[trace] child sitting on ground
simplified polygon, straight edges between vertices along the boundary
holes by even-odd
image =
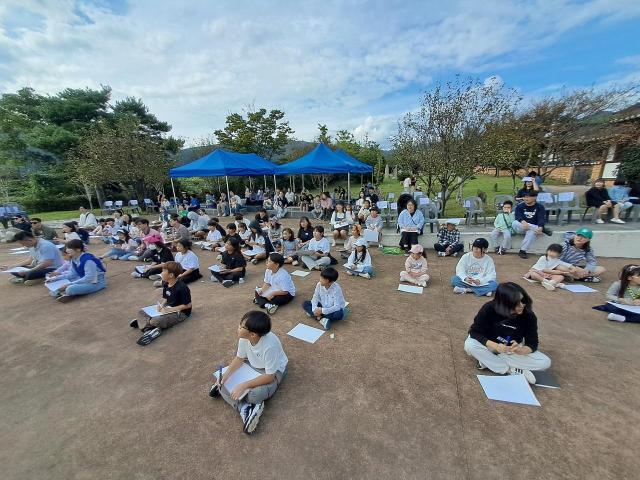
[[[280,253],[282,254],[285,259],[285,264],[291,264],[294,266],[299,265],[297,252],[300,242],[299,238],[295,238],[292,229],[288,228],[285,228],[282,233],[282,240],[280,249]]]
[[[245,248],[246,244],[246,243],[249,239],[251,235],[251,232],[248,227],[246,223],[242,222],[241,221],[238,225],[238,234],[241,240],[240,246]]]
[[[237,330],[238,340],[237,353],[218,382],[211,387],[209,395],[214,398],[220,396],[239,413],[243,423],[243,432],[250,435],[255,431],[264,408],[264,402],[274,395],[287,373],[288,360],[283,350],[279,339],[271,330],[271,321],[268,315],[260,311],[250,311],[244,315]],[[227,390],[225,383],[238,368],[242,366],[245,361],[250,367],[262,374],[256,378],[239,384],[231,391]]]
[[[201,248],[211,251],[215,250],[215,249],[224,245],[221,234],[218,228],[218,221],[211,219],[208,223],[208,232],[206,236],[205,242],[201,244]]]
[[[274,216],[270,218],[268,229],[268,236],[271,243],[273,247],[276,251],[280,249],[282,237],[282,228],[278,218]]]
[[[190,317],[192,310],[191,294],[189,288],[180,278],[182,271],[182,267],[176,262],[168,262],[162,265],[161,275],[162,279],[160,292],[161,296],[158,302],[158,308],[159,316],[149,317],[142,309],[140,312],[142,317],[141,320],[135,319],[128,324],[133,328],[138,328],[144,332],[137,342],[141,346],[147,345],[160,336],[162,330],[169,328],[181,322]]]
[[[296,289],[290,274],[283,268],[284,262],[284,257],[278,253],[271,253],[268,258],[267,263],[267,267],[265,272],[263,285],[255,289],[254,303],[261,308],[265,308],[269,314],[274,314],[278,307],[286,304],[292,301],[296,293]]]
[[[483,238],[477,238],[472,245],[472,251],[465,254],[461,257],[456,267],[456,274],[451,278],[451,283],[454,288],[453,291],[457,294],[474,293],[478,296],[491,296],[497,287],[495,266],[492,258],[485,254],[489,246],[488,241]]]
[[[551,244],[547,249],[546,254],[541,256],[536,263],[523,278],[534,280],[540,282],[545,289],[552,291],[558,288],[564,288],[563,282],[565,274],[574,270],[573,266],[560,260],[560,256],[562,252],[562,246],[558,244]]]
[[[369,279],[373,273],[373,269],[370,255],[367,248],[367,242],[361,238],[355,242],[355,249],[350,255],[345,266],[348,275],[357,276]]]
[[[244,277],[246,273],[246,261],[240,249],[240,245],[237,239],[232,237],[225,244],[225,252],[222,253],[221,260],[224,268],[217,271],[212,271],[211,282],[219,282],[225,287],[230,288],[235,282],[244,283]]]
[[[613,303],[607,303],[593,308],[597,310],[608,312],[607,320],[613,321],[635,323],[640,323],[640,313],[635,313],[612,304],[626,305],[631,306],[640,306],[640,265],[634,264],[630,264],[623,267],[618,280],[612,283],[606,294],[607,300]]]
[[[151,250],[152,254],[150,258],[151,265],[145,265],[143,273],[135,270],[130,274],[134,278],[147,278],[150,280],[156,281],[161,279],[162,266],[168,262],[175,261],[170,247],[164,243],[162,237],[156,234],[152,234],[147,236],[143,239],[149,250]]]
[[[332,322],[338,321],[343,319],[346,302],[341,288],[337,281],[339,274],[333,267],[327,267],[320,272],[320,280],[317,284],[311,301],[304,301],[303,308],[308,317],[314,318],[322,325],[325,330],[329,329]]]
[[[362,239],[361,226],[358,224],[354,224],[351,229],[351,235],[345,243],[343,249],[341,249],[341,257],[346,259],[350,257],[351,252],[355,250],[357,240]]]
[[[251,258],[251,263],[255,265],[262,259],[266,259],[268,254],[267,248],[268,236],[265,234],[257,221],[252,221],[249,226],[251,233],[251,235],[248,241],[246,241],[246,245],[251,248],[243,251],[243,255],[248,259]]]
[[[199,260],[195,253],[191,250],[192,244],[190,240],[180,240],[176,245],[177,252],[175,256],[175,262],[179,263],[183,271],[176,277],[181,280],[186,284],[199,280],[202,276],[199,270]],[[154,281],[154,287],[158,288],[162,288],[162,280]],[[155,268],[164,268],[166,264],[161,264]]]
[[[324,226],[319,225],[314,228],[314,234],[313,239],[310,240],[305,250],[300,255],[300,259],[307,268],[311,270],[317,269],[321,270],[323,267],[331,264],[330,249],[329,241],[324,236]]]
[[[498,255],[504,255],[511,247],[511,237],[514,232],[512,225],[515,220],[515,215],[512,211],[513,206],[513,202],[507,199],[502,206],[502,212],[496,215],[494,222],[494,229],[491,233],[491,237],[495,250]],[[500,239],[500,235],[502,235],[502,240],[499,244]]]
[[[434,248],[440,257],[451,256],[455,257],[464,249],[464,245],[460,241],[460,233],[453,220],[447,220],[445,225],[440,228],[437,234],[438,241],[434,244]]]
[[[57,297],[58,302],[65,303],[78,296],[91,294],[106,288],[106,280],[105,275],[106,269],[100,259],[90,253],[85,251],[85,246],[81,239],[73,239],[65,243],[65,250],[71,260],[71,267],[67,272],[52,278],[51,281],[67,279],[70,283],[56,291],[51,292],[52,296]]]
[[[605,271],[604,267],[597,265],[597,259],[593,250],[590,245],[590,242],[593,237],[593,231],[587,227],[582,227],[575,232],[565,232],[564,237],[563,249],[560,259],[565,262],[574,266],[574,270],[570,273],[569,277],[575,280],[586,282],[600,283],[600,277]]]
[[[117,231],[118,239],[115,241],[114,246],[109,252],[99,257],[100,259],[108,258],[112,260],[126,260],[133,255],[138,247],[138,244],[135,240],[131,239],[127,231],[121,229]]]
[[[426,256],[424,249],[421,244],[414,244],[410,250],[410,256],[405,259],[405,270],[400,272],[400,281],[412,283],[425,288],[430,278],[427,272],[428,268]]]
[[[360,225],[363,225],[370,214],[371,205],[369,200],[364,200],[362,206],[359,210],[357,215],[358,221]]]
[[[383,248],[381,241],[383,224],[383,220],[381,216],[380,217],[380,212],[377,206],[373,206],[370,211],[370,213],[365,222],[365,229],[373,231],[378,232],[378,244],[379,248]]]

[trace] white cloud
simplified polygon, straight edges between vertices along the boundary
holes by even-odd
[[[528,2],[482,1],[421,2],[385,1],[361,2],[297,2],[203,1],[161,2],[157,0],[134,1],[120,14],[109,8],[109,2],[60,0],[37,1],[9,0],[0,4],[0,91],[12,91],[26,85],[52,94],[66,87],[112,85],[115,99],[130,95],[140,96],[161,119],[171,122],[174,134],[189,137],[202,137],[223,125],[226,114],[242,109],[247,103],[284,110],[298,138],[310,139],[317,134],[317,123],[327,123],[331,129],[345,128],[384,143],[399,116],[416,105],[420,88],[425,88],[433,77],[444,71],[482,72],[500,65],[521,63],[558,39],[563,33],[595,20],[615,21],[640,15],[640,2],[595,0],[577,3],[569,0]],[[22,19],[30,15],[43,19],[32,29]]]

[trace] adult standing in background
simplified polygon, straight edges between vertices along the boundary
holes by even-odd
[[[411,184],[411,178],[412,177],[408,176],[404,179],[403,184],[403,192],[410,192]]]

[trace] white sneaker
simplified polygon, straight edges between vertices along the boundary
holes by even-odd
[[[216,283],[220,281],[213,275],[210,276],[210,281]]]
[[[626,222],[618,218],[612,218],[611,221],[613,223],[621,224],[625,224]]]
[[[463,287],[461,287],[455,286],[453,290],[454,293],[457,294],[465,294],[467,293],[467,289]]]
[[[265,303],[265,308],[270,315],[275,313],[278,308],[278,305],[267,303],[266,305]]]
[[[243,428],[244,433],[248,434],[252,434],[258,426],[259,420],[264,410],[264,402],[259,403],[254,405],[246,417]]]
[[[626,318],[622,315],[617,314],[613,313],[610,313],[607,317],[607,319],[611,321],[624,322],[626,321]]]
[[[330,322],[328,318],[321,318],[319,322],[323,327],[326,330],[330,329],[329,328],[329,322]]]
[[[544,279],[541,283],[544,288],[550,291],[554,291],[556,288],[556,287],[552,282],[547,279]]]
[[[218,261],[222,260],[222,256],[220,253],[218,256],[217,254],[216,260]]]
[[[418,284],[418,286],[423,287],[423,288],[427,286],[427,282],[425,281],[420,281]]]
[[[598,224],[602,224],[606,223],[600,218],[599,218],[595,220],[595,223]]]
[[[239,284],[244,284],[245,282],[245,281],[244,277],[241,277],[238,281]]]
[[[363,278],[370,279],[371,277],[372,276],[368,273],[360,273],[359,276]]]
[[[484,295],[487,297],[492,297],[493,293],[492,292],[488,292]]]
[[[139,257],[137,256],[130,256],[126,259],[129,261],[139,261]]]
[[[511,375],[523,375],[527,381],[528,383],[533,385],[536,383],[536,379],[534,374],[529,370],[512,367],[511,367],[509,371],[510,376]]]
[[[135,271],[131,273],[131,277],[136,278],[141,278],[141,274],[136,271]]]
[[[438,256],[441,257],[445,257],[445,252],[438,252]]]

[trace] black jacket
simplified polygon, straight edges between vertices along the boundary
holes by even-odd
[[[480,310],[474,319],[473,323],[469,329],[469,336],[485,346],[488,339],[498,343],[504,343],[504,340],[499,340],[498,337],[505,340],[509,337],[519,343],[525,340],[525,345],[536,351],[538,347],[537,319],[534,313],[526,310],[520,315],[511,317],[505,317],[498,314],[494,307],[494,300],[485,304]]]

